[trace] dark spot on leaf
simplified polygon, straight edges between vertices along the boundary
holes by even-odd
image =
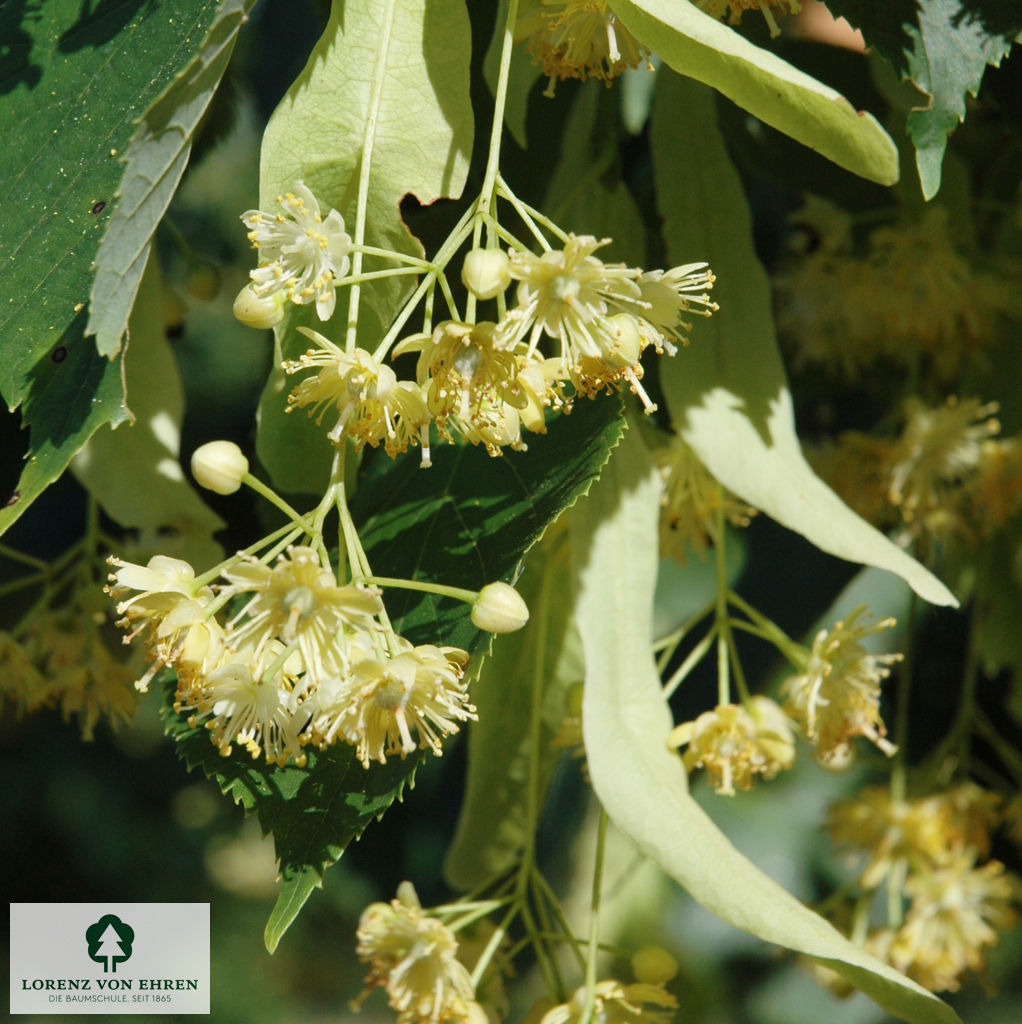
[[[97,215],[101,213],[104,209],[106,205],[106,201],[99,200],[92,206],[91,211],[92,214]]]
[[[58,364],[64,362],[67,357],[68,351],[67,346],[61,345],[52,352],[51,357],[52,361]]]
[[[20,492],[15,490],[5,504],[4,508],[9,508],[16,504],[20,499]]]

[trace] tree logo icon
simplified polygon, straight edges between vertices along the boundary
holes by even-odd
[[[93,961],[104,964],[104,973],[109,972],[116,973],[117,964],[127,961],[131,956],[134,931],[131,927],[112,914],[107,914],[86,929],[85,935],[88,945],[88,955]]]

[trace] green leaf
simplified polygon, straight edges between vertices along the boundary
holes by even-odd
[[[433,468],[421,470],[417,455],[411,454],[393,463],[378,454],[351,507],[376,575],[435,580],[472,590],[510,574],[553,519],[585,493],[621,435],[621,399],[606,396],[596,401],[577,401],[571,415],[555,418],[546,435],[530,438],[529,451],[491,458],[479,447],[445,445],[433,449]],[[399,632],[445,637],[444,642],[469,648],[477,636],[467,605],[418,592],[393,590],[386,594],[389,613]]]
[[[72,471],[113,520],[124,527],[157,530],[174,529],[182,542],[174,553],[196,565],[215,563],[223,557],[222,549],[211,536],[225,525],[222,519],[210,510],[184,476],[179,461],[180,428],[184,411],[184,397],[176,361],[163,329],[164,294],[160,274],[153,257],[142,279],[130,322],[130,342],[125,349],[125,389],[134,422],[94,434],[71,464]]]
[[[85,5],[76,0],[50,0],[27,13],[25,4],[5,4],[0,11],[4,61],[0,82],[0,122],[5,128],[0,156],[0,264],[3,268],[4,295],[0,307],[0,393],[12,411],[23,404],[23,424],[30,428],[29,460],[18,486],[18,500],[0,515],[0,529],[6,529],[64,469],[72,456],[100,425],[124,420],[119,363],[103,366],[91,341],[82,340],[91,273],[103,226],[116,207],[115,193],[123,171],[118,158],[135,132],[134,123],[191,57],[216,12],[216,0]],[[49,354],[63,348],[70,354],[54,376]]]
[[[686,888],[693,898],[725,921],[760,938],[803,953],[834,970],[890,1012],[917,1024],[951,1024],[959,1018],[932,994],[857,948],[739,853],[690,796],[681,760],[665,747],[673,723],[651,653],[652,603],[657,561],[656,541],[660,494],[660,479],[641,443],[629,433],[613,455],[600,479],[572,516],[573,565],[577,566],[577,618],[586,665],[583,728],[592,786],[613,823],[631,837],[641,851]]]
[[[977,96],[986,65],[998,66],[1012,46],[1012,36],[989,36],[979,22],[967,18],[959,0],[923,0],[919,15],[919,27],[910,31],[912,46],[908,59],[909,74],[913,82],[931,98],[928,107],[911,111],[907,118],[908,129],[916,149],[916,162],[924,197],[929,201],[940,188],[942,162],[948,138],[966,114],[966,93]]]
[[[348,231],[354,233],[359,174],[365,160],[370,163],[365,243],[420,256],[423,252],[400,218],[400,202],[411,193],[423,204],[462,194],[475,124],[469,97],[470,28],[463,0],[336,0],[326,28],[305,67],[272,116],[263,139],[260,172],[260,207],[274,210],[276,198],[302,179],[317,197],[324,212],[333,206],[343,215]],[[277,361],[261,403],[257,451],[277,486],[286,491],[310,493],[325,481],[332,452],[324,437],[304,417],[285,415],[284,394],[289,387]],[[368,282],[362,289],[358,337],[360,346],[371,351],[411,290],[410,276]],[[341,293],[331,324],[319,323],[309,306],[292,313],[275,331],[280,358],[295,358],[308,348],[308,339],[296,332],[298,324],[308,325],[339,341],[347,319],[346,297]],[[367,258],[363,270],[383,269],[381,262]]]
[[[721,308],[708,321],[696,320],[691,346],[659,362],[662,389],[675,426],[713,474],[737,495],[830,554],[897,573],[923,598],[935,604],[958,604],[948,589],[926,569],[851,510],[813,472],[803,457],[795,427],[792,402],[776,340],[767,278],[754,253],[748,211],[740,183],[716,126],[712,92],[691,81],[661,72],[654,104],[652,142],[659,208],[662,215],[668,252],[673,262],[707,259],[717,277],[714,295]]]
[[[910,112],[907,126],[916,148],[916,160],[924,197],[929,200],[938,192],[941,180],[941,167],[948,136],[966,116],[966,92],[976,96],[987,64],[998,65],[1022,28],[1022,8],[1017,4],[992,4],[984,0],[891,0],[882,4],[869,0],[828,0],[831,10],[862,31],[867,44],[891,63],[903,78],[908,78],[931,99],[927,106]]]
[[[17,487],[0,512],[0,534],[7,530],[43,491],[62,474],[74,456],[103,424],[117,425],[129,416],[124,401],[122,356],[112,361],[99,356],[91,339],[84,338],[85,316],[83,311],[52,344],[52,349],[31,372],[32,384],[22,403],[22,421],[30,430],[26,465],[20,475]]]
[[[468,777],[457,829],[444,861],[444,879],[456,890],[467,891],[504,873],[517,859],[525,845],[529,830],[530,753],[535,743],[537,754],[536,806],[541,807],[555,766],[564,752],[552,744],[567,713],[565,704],[571,685],[582,682],[584,671],[572,603],[564,597],[570,570],[566,554],[567,533],[557,529],[532,550],[516,588],[531,609],[528,628],[495,639],[471,692],[480,719],[469,728]],[[531,734],[533,704],[539,701],[536,735]]]
[[[170,710],[172,692],[165,710],[165,723],[189,769],[200,767],[208,777],[215,778],[222,791],[249,812],[256,812],[264,831],[273,833],[280,870],[281,891],[265,931],[266,948],[272,952],[314,888],[321,886],[323,869],[338,859],[347,843],[360,835],[373,819],[379,817],[401,793],[406,782],[411,782],[422,755],[417,754],[406,760],[394,759],[365,771],[355,757],[353,747],[341,743],[322,753],[308,747],[308,764],[303,768],[292,766],[278,769],[239,755],[221,757],[202,725],[189,729],[186,719]]]
[[[90,294],[90,317],[85,333],[96,336],[97,350],[108,357],[119,349],[148,256],[153,233],[168,208],[188,162],[195,131],[217,89],[232,54],[237,35],[255,0],[223,0],[209,29],[193,58],[145,113],[123,159],[126,165],[117,194],[118,200],[95,258],[96,274]]]
[[[494,459],[478,447],[443,446],[435,450],[433,469],[422,470],[414,453],[394,462],[377,453],[352,510],[374,572],[380,575],[427,579],[472,589],[514,573],[524,555],[555,517],[586,491],[621,434],[621,401],[579,402],[570,417],[559,417],[528,451]],[[198,766],[248,811],[256,811],[264,831],[273,833],[280,866],[281,890],[266,930],[266,945],[272,951],[328,868],[374,816],[378,817],[399,795],[421,760],[420,755],[363,770],[348,747],[338,745],[321,754],[310,748],[308,766],[278,768],[237,755],[222,759],[203,728],[189,729],[184,719],[167,710],[167,727],[190,767]],[[451,644],[473,651],[482,636],[471,623],[468,605],[416,592],[392,589],[385,596],[394,627],[413,643]]]
[[[712,86],[751,114],[852,172],[886,186],[898,181],[898,156],[896,146],[877,121],[868,113],[856,111],[843,96],[769,52],[758,47],[694,5],[673,0],[611,0],[614,11],[636,38],[681,74]],[[674,113],[683,118],[681,108]]]

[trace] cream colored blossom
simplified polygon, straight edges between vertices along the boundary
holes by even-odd
[[[802,672],[786,680],[781,689],[785,710],[802,728],[820,760],[826,763],[843,763],[849,755],[851,739],[856,736],[866,737],[889,757],[897,749],[884,738],[886,733],[879,711],[881,682],[891,674],[889,666],[902,659],[898,654],[874,655],[864,647],[862,641],[894,625],[894,619],[882,619],[870,625],[863,621],[868,610],[862,605],[831,629],[819,631],[807,656]]]
[[[797,254],[776,274],[778,328],[796,350],[796,360],[822,364],[855,379],[875,364],[920,368],[944,382],[959,378],[964,365],[995,342],[999,316],[1019,316],[1022,300],[1010,274],[976,265],[956,248],[946,209],[931,206],[917,219],[880,227],[872,231],[863,252],[856,248],[849,216],[822,200],[812,199],[793,217],[820,243],[810,252]]]
[[[640,318],[648,323],[659,336],[652,341],[659,352],[662,347],[673,354],[668,337],[681,344],[687,344],[686,333],[691,330],[691,324],[683,318],[687,315],[709,316],[720,307],[707,294],[717,280],[704,261],[668,269],[649,271],[642,274],[638,281],[641,299],[644,306]]]
[[[752,697],[744,705],[722,705],[674,728],[668,739],[668,745],[673,748],[688,747],[682,758],[688,772],[699,767],[705,768],[718,795],[733,795],[736,787],[747,789],[759,778],[772,779],[781,771],[790,768],[794,761],[794,741],[789,722],[779,706],[768,698],[758,695]]]
[[[398,898],[388,903],[373,903],[362,913],[357,934],[357,954],[369,967],[366,983],[368,987],[355,1006],[375,987],[385,987],[391,1007],[398,1012],[398,1024],[437,1024],[448,1021],[468,1022],[473,1019],[474,993],[468,969],[457,959],[458,944],[453,933],[438,919],[424,914],[411,883],[405,882],[398,888]]]
[[[428,463],[429,415],[423,396],[415,383],[398,379],[391,368],[378,362],[367,352],[359,348],[347,353],[317,332],[300,329],[317,344],[297,361],[286,363],[284,368],[290,374],[309,367],[319,367],[318,372],[302,381],[293,389],[288,399],[288,409],[309,407],[309,414],[319,424],[330,408],[338,411],[337,421],[328,434],[330,440],[338,444],[344,437],[350,437],[358,448],[366,444],[375,447],[382,442],[386,453],[392,457],[421,442],[425,453],[424,461]]]
[[[510,275],[519,282],[516,307],[509,311],[497,328],[497,344],[512,350],[520,341],[527,345],[527,354],[534,355],[544,334],[559,343],[559,377],[572,383],[578,393],[591,398],[602,390],[626,386],[639,397],[648,413],[656,409],[641,383],[642,369],[639,359],[647,347],[673,354],[676,350],[671,338],[679,338],[688,325],[682,321],[682,312],[702,305],[707,314],[715,308],[706,295],[696,296],[693,290],[710,288],[714,279],[703,263],[648,273],[620,264],[606,264],[593,254],[610,240],[570,234],[562,249],[547,251],[538,256],[518,249],[510,252]]]
[[[300,651],[303,669],[316,680],[330,675],[338,669],[341,635],[349,628],[372,628],[375,617],[383,608],[379,593],[371,588],[351,585],[339,586],[332,569],[322,564],[316,550],[293,545],[270,567],[254,559],[241,561],[222,572],[228,584],[224,592],[236,596],[251,594],[250,598],[226,626],[227,645],[234,649],[252,649],[255,659],[275,639]]]
[[[252,209],[242,215],[251,244],[259,250],[259,266],[250,273],[253,284],[252,289],[257,297],[264,298],[281,292],[294,304],[315,303],[319,320],[328,320],[335,309],[335,281],[346,274],[350,265],[351,237],[345,232],[343,217],[334,209],[325,218],[321,217],[318,201],[302,181],[298,181],[290,192],[276,199],[280,211],[274,214]]]
[[[979,468],[983,442],[1000,430],[999,424],[993,417],[997,410],[996,403],[981,404],[976,398],[959,401],[951,397],[944,405],[934,408],[927,407],[917,400],[910,400],[906,406],[906,426],[892,454],[889,483],[889,500],[897,507],[906,522],[926,521],[928,517],[946,510],[957,514],[955,491]]]
[[[280,678],[280,673],[263,673],[264,665],[242,662],[230,662],[212,671],[203,682],[202,697],[189,721],[190,726],[204,720],[212,742],[223,757],[230,755],[234,744],[241,746],[255,759],[264,755],[267,762],[283,766],[292,755],[300,763],[304,763],[290,687]],[[179,702],[175,704],[175,711],[190,710]],[[270,649],[269,654],[280,653]]]
[[[592,1017],[582,1020],[588,993],[585,987],[576,990],[570,1002],[553,1007],[542,1017],[541,1024],[586,1024],[589,1020],[598,1021],[602,1024],[671,1024],[678,1001],[661,985],[639,982],[625,985],[613,979],[597,982],[594,988]]]
[[[956,990],[960,987],[960,977],[967,970],[980,971],[985,964],[985,950],[997,943],[998,933],[1014,926],[1018,919],[1018,907],[1022,898],[1022,886],[1016,877],[1006,873],[1001,863],[992,860],[976,868],[976,850],[965,849],[945,867],[910,874],[903,889],[911,900],[905,921],[894,937],[890,948],[889,959],[894,966],[933,991]]]
[[[886,787],[867,787],[851,798],[835,804],[828,814],[826,828],[833,841],[859,851],[865,856],[866,863],[858,880],[865,889],[874,889],[893,873],[903,878],[911,866],[920,865],[927,867],[945,862],[951,847],[947,814],[941,814],[941,800],[932,796],[908,800],[893,800]]]
[[[649,57],[649,53],[618,20],[606,0],[541,0],[531,8],[523,7],[516,30],[516,40],[528,38],[527,47],[551,81],[547,94],[553,96],[553,79],[596,78],[608,82],[628,68],[637,66]]]
[[[473,431],[495,431],[495,437],[518,436],[518,419],[514,417],[513,426],[501,430],[503,406],[515,406],[522,391],[518,382],[519,362],[513,354],[496,343],[495,324],[485,321],[473,324],[445,320],[429,336],[419,335],[408,338],[396,347],[395,354],[418,350],[417,379],[424,390],[428,408],[443,436],[450,436],[449,425],[453,425],[459,433],[467,434]]]
[[[197,584],[192,566],[182,560],[156,554],[145,566],[133,564],[112,556],[107,561],[119,569],[109,577],[108,594],[117,601],[118,625],[129,630],[123,642],[128,643],[139,637],[146,643],[150,667],[135,683],[137,690],[146,692],[151,681],[162,668],[174,666],[188,643],[193,627],[206,622],[207,608],[213,599],[212,589]],[[132,590],[140,592],[129,596]]]
[[[469,700],[463,678],[463,667],[468,655],[456,648],[439,648],[431,645],[413,646],[400,640],[400,652],[387,658],[365,660],[352,667],[353,697],[340,722],[341,733],[356,749],[356,756],[367,769],[371,761],[385,763],[387,755],[398,753],[402,758],[417,748],[428,748],[440,757],[442,738],[459,730],[461,722],[477,717]]]

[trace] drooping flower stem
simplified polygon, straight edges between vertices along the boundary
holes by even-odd
[[[464,588],[459,588],[426,581],[404,579],[367,575],[363,577],[354,578],[354,582],[435,594],[439,596],[447,597],[471,604],[476,600],[478,593]]]
[[[283,498],[261,481],[250,473],[245,473],[242,478],[243,483],[281,511],[297,526],[308,530],[308,520],[296,510]]]
[[[729,588],[727,581],[726,551],[724,539],[724,521],[722,504],[718,502],[716,518],[716,536],[714,540],[714,548],[716,575],[716,604],[715,629],[717,642],[718,704],[722,706],[731,704],[729,658],[731,640],[728,601]]]
[[[718,634],[715,624],[707,632],[704,636],[689,653],[679,667],[664,685],[663,690],[665,699],[669,699],[678,687],[691,672],[702,660],[708,652]]]
[[[597,958],[599,951],[599,920],[602,890],[602,881],[608,817],[602,807],[599,815],[590,911],[588,947],[585,972],[586,995],[580,1020],[589,1021],[592,1017],[595,1001],[597,974]]]
[[[544,251],[550,251],[551,247],[545,236],[537,225],[537,221],[545,226],[564,243],[568,240],[568,235],[549,218],[519,199],[503,179],[498,177],[498,195],[508,201],[529,229],[538,243]]]

